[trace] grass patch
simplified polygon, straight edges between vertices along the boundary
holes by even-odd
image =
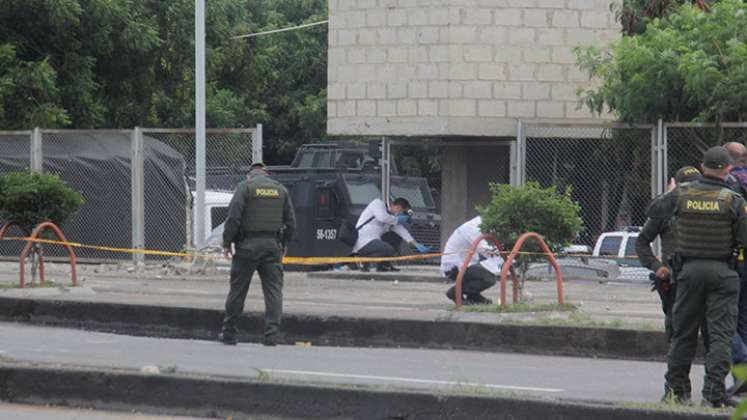
[[[509,320],[508,322],[512,324],[525,324],[532,325],[555,326],[581,327],[598,328],[627,329],[660,331],[664,328],[653,323],[637,322],[626,322],[620,319],[604,320],[595,320],[590,315],[578,312],[572,312],[568,318],[543,318],[531,320]]]
[[[701,407],[698,402],[691,405],[678,404],[670,401],[663,401],[661,402],[618,402],[614,404],[615,406],[628,409],[633,409],[651,411],[659,411],[684,413],[715,414],[732,414],[735,410],[731,408],[715,408]]]
[[[471,305],[462,307],[465,312],[501,313],[522,313],[545,312],[574,312],[579,308],[574,304],[569,303],[559,304],[535,304],[523,302],[508,304],[504,310],[500,304],[494,305]]]

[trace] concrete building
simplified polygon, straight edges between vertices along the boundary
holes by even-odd
[[[414,141],[437,138],[454,145],[443,149],[442,164],[442,201],[443,235],[474,214],[475,205],[485,203],[489,196],[488,181],[510,182],[511,143],[516,139],[518,122],[590,122],[596,117],[578,107],[577,90],[589,85],[588,76],[577,68],[573,47],[581,45],[605,46],[620,36],[620,29],[609,7],[611,0],[329,0],[328,134],[343,136],[389,136],[410,138]]]

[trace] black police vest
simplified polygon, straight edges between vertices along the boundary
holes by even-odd
[[[243,215],[241,226],[243,231],[248,233],[253,232],[280,232],[283,226],[283,211],[286,198],[286,190],[278,183],[268,178],[258,178],[248,182],[249,193]]]
[[[685,257],[725,259],[730,257],[735,247],[735,240],[732,228],[732,218],[730,212],[733,195],[727,188],[705,190],[696,186],[689,185],[681,189],[677,202],[677,209],[675,213],[676,253]]]

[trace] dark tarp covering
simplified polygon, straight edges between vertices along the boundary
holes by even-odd
[[[57,174],[72,188],[82,193],[86,201],[79,211],[61,227],[70,241],[91,244],[127,248],[132,246],[131,211],[131,144],[130,135],[124,132],[62,132],[44,135],[42,150],[44,171]],[[185,163],[181,154],[165,144],[150,137],[144,136],[145,236],[146,249],[181,250],[186,240],[186,214],[187,192],[184,178]],[[0,136],[0,173],[29,169],[29,136]],[[111,259],[131,259],[132,255],[93,250],[77,249],[76,254],[80,258]],[[21,245],[5,243],[0,244],[0,255],[16,256],[20,253]],[[48,255],[64,255],[63,250],[55,246],[46,246],[44,253]],[[14,228],[10,235],[18,233]]]

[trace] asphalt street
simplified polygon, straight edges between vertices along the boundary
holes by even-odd
[[[184,373],[339,384],[382,385],[403,388],[449,391],[474,390],[529,395],[558,399],[654,402],[662,396],[664,363],[460,351],[315,347],[303,345],[267,347],[251,343],[243,343],[233,347],[214,342],[125,336],[68,329],[37,327],[22,324],[0,323],[0,336],[4,337],[0,349],[0,360],[96,367],[139,369],[149,365],[171,368]],[[693,370],[693,389],[700,390],[703,368],[697,365]]]

